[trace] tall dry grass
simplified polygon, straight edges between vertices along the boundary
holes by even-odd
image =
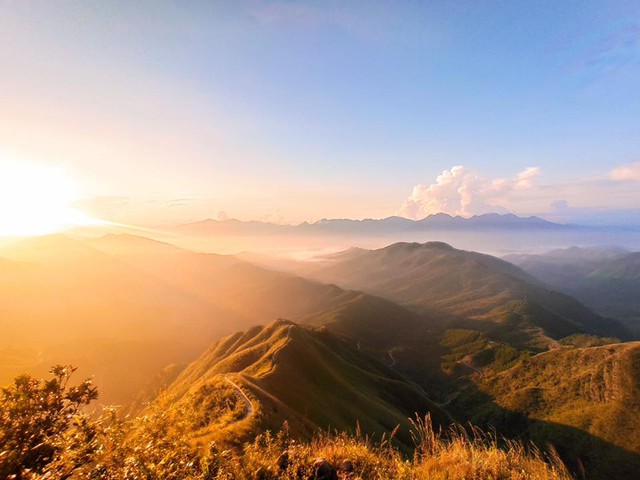
[[[312,465],[315,459],[322,458],[335,468],[340,478],[367,480],[564,480],[572,478],[555,451],[543,452],[533,446],[526,446],[519,442],[511,441],[500,442],[497,437],[475,428],[465,429],[457,425],[443,432],[435,432],[429,415],[412,421],[415,452],[412,458],[406,458],[393,444],[393,433],[376,442],[358,433],[351,435],[344,433],[320,433],[312,441],[299,443],[288,439],[284,433],[273,436],[269,434],[261,435],[240,453],[228,454],[224,461],[217,463],[214,479],[263,480],[313,478],[314,473]]]

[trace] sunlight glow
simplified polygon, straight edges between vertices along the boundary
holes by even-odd
[[[72,227],[96,223],[95,222],[72,205],[81,198],[78,190],[71,178],[63,169],[7,160],[0,158],[0,236],[32,236],[59,232]]]

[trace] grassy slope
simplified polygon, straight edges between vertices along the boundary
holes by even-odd
[[[253,329],[223,339],[185,370],[171,386],[166,394],[175,401],[188,401],[189,396],[209,382],[217,381],[226,375],[247,391],[258,405],[256,413],[239,426],[243,431],[268,428],[277,431],[286,419],[292,431],[308,436],[317,428],[355,429],[357,420],[364,432],[380,434],[391,430],[399,424],[405,427],[400,437],[407,443],[407,418],[416,413],[432,412],[436,421],[445,423],[446,417],[425,395],[419,388],[391,369],[364,353],[359,352],[326,331],[302,327],[289,322],[280,321],[266,327]]]

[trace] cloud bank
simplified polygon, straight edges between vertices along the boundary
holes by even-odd
[[[491,212],[507,212],[510,199],[516,192],[529,190],[533,188],[540,171],[539,167],[529,167],[522,171],[512,178],[499,178],[489,179],[476,174],[464,166],[458,165],[442,172],[430,185],[419,184],[414,187],[412,193],[403,203],[399,210],[398,215],[413,219],[419,219],[431,214],[443,212],[452,215],[467,216]]]
[[[636,162],[630,164],[618,167],[614,169],[610,172],[609,176],[612,180],[621,181],[640,181],[640,162]]]

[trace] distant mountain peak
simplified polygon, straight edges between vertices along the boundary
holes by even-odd
[[[445,242],[437,241],[432,241],[422,244],[425,246],[429,248],[435,248],[445,250],[449,250],[451,251],[456,250],[454,247],[449,244]]]

